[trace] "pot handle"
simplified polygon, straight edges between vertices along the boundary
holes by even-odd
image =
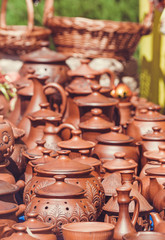
[[[26,0],[27,9],[28,15],[28,30],[30,33],[33,29],[34,25],[34,12],[32,0]],[[3,0],[2,3],[1,7],[0,20],[0,28],[7,29],[6,22],[6,14],[7,4],[7,0]]]
[[[9,236],[13,233],[13,229],[7,225],[5,225],[1,234],[0,234],[2,238],[8,237]]]
[[[106,69],[99,70],[100,74],[101,75],[107,73],[110,79],[110,84],[111,90],[115,88],[114,81],[115,80],[115,76],[116,76],[114,72],[109,69],[106,68]]]
[[[16,217],[18,217],[22,214],[23,214],[26,208],[26,205],[25,204],[21,204],[17,206],[19,207],[19,208],[16,213]]]
[[[135,227],[135,225],[137,221],[139,214],[140,207],[139,200],[138,201],[137,197],[133,196],[132,198],[131,196],[131,201],[135,201],[135,209],[133,214],[132,219],[131,221],[134,227]]]
[[[67,123],[63,123],[61,124],[57,127],[54,128],[55,132],[57,133],[61,131],[62,129],[67,128],[72,130],[76,130],[78,128],[76,128],[71,124]]]
[[[22,180],[18,180],[16,183],[16,184],[19,188],[19,190],[23,189],[25,186],[25,182]]]
[[[54,15],[54,0],[45,0],[44,12],[43,17],[43,24],[45,25],[48,19],[52,18]]]
[[[44,91],[45,92],[47,88],[53,88],[59,91],[61,95],[62,99],[62,103],[60,107],[60,112],[62,115],[63,116],[65,112],[67,103],[67,97],[65,91],[62,86],[61,86],[57,83],[47,83],[49,84],[45,84],[47,85],[43,87]]]
[[[139,182],[138,183],[138,190],[141,194],[142,192],[142,180],[140,179],[141,178],[135,175],[134,176],[135,181]]]

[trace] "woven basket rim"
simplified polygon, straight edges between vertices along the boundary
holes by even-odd
[[[141,28],[142,30],[147,27],[143,24],[136,22],[128,22],[108,20],[91,19],[87,18],[79,17],[74,17],[58,16],[54,16],[54,17],[47,19],[47,21],[46,25],[49,27],[54,27],[54,25],[57,27],[63,27],[68,28],[66,27],[74,28],[80,30],[85,28],[86,30],[93,31],[99,31],[101,30],[107,32],[112,32],[119,31],[124,32],[128,31],[134,33],[140,30]]]

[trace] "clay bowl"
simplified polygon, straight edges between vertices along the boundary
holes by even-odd
[[[75,223],[72,223],[66,224],[62,226],[64,240],[92,240],[90,239],[99,240],[109,240],[113,239],[114,227],[114,225],[109,223],[101,222],[79,222]]]
[[[156,232],[138,232],[136,233],[132,233],[126,234],[121,238],[124,240],[165,240],[165,234]]]

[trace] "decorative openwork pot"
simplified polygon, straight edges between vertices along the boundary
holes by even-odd
[[[56,182],[50,185],[39,189],[35,191],[36,196],[32,198],[30,203],[28,204],[25,213],[25,217],[29,213],[35,211],[38,215],[38,217],[41,221],[50,223],[54,225],[53,230],[56,233],[57,239],[62,239],[62,225],[72,222],[91,221],[96,221],[96,210],[93,204],[89,200],[89,199],[85,197],[85,191],[81,188],[72,184],[66,183],[64,179],[65,179],[65,175],[56,175],[55,178]]]

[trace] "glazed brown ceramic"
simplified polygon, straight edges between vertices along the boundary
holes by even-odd
[[[132,197],[136,197],[139,201],[139,216],[135,227],[137,231],[144,231],[149,230],[150,224],[149,214],[153,208],[152,207],[142,195],[141,192],[142,188],[142,184],[140,180],[137,176],[134,175],[134,171],[132,170],[126,170],[120,172],[121,176],[121,182],[122,186],[130,187],[131,189],[130,196]],[[104,211],[106,211],[106,218],[105,216],[106,221],[111,223],[115,221],[116,217],[119,213],[119,209],[117,203],[117,198],[113,196],[115,195],[116,189],[113,189],[114,194],[110,200],[104,205]],[[129,207],[129,213],[133,214],[135,209],[134,208],[134,204],[131,203]],[[105,189],[105,195],[106,193],[107,192],[112,191],[112,189]],[[136,182],[137,180],[139,184],[137,187]],[[112,184],[111,188],[116,188]],[[108,184],[107,183],[106,188],[108,188]]]
[[[87,164],[94,168],[94,170],[92,172],[93,175],[97,177],[101,176],[100,175],[100,169],[101,161],[95,158],[88,156],[90,155],[90,151],[87,149],[86,151],[85,149],[83,150],[78,151],[80,152],[81,156],[77,158],[74,158],[74,161],[81,162],[79,163]]]
[[[91,116],[91,112],[90,112],[92,108],[101,108],[102,110],[102,117],[103,117],[111,122],[118,122],[118,120],[115,120],[120,116],[115,115],[114,113],[114,109],[117,105],[118,104],[118,100],[111,98],[105,96],[100,93],[101,86],[96,84],[91,86],[92,92],[92,93],[86,96],[82,97],[78,97],[74,99],[75,103],[78,105],[80,113],[80,122],[82,122],[88,120]]]
[[[126,133],[130,136],[131,136],[137,141],[141,140],[141,136],[145,134],[153,128],[151,127],[158,126],[164,130],[165,130],[165,116],[161,114],[157,111],[157,109],[154,105],[147,108],[149,109],[142,109],[139,114],[135,116],[133,121],[128,122],[128,127],[127,125]]]
[[[113,126],[115,127],[111,127],[111,131],[108,133],[102,134],[98,136],[97,137],[96,139],[98,142],[95,147],[93,153],[92,151],[92,155],[97,156],[101,159],[102,158],[113,158],[115,152],[125,152],[126,156],[126,158],[129,158],[134,159],[138,164],[140,156],[138,144],[134,144],[134,139],[131,137],[120,132],[121,131],[121,127],[117,126]]]
[[[30,233],[27,233],[27,230],[26,227],[22,226],[13,225],[12,228],[14,231],[14,232],[11,236],[4,238],[1,239],[4,240],[23,240],[21,239],[28,240],[33,240],[38,239],[33,237],[32,236],[32,235],[30,231],[28,231]]]
[[[98,135],[109,132],[110,128],[114,125],[113,123],[106,120],[101,117],[102,113],[102,110],[98,108],[93,108],[91,111],[92,115],[93,116],[89,119],[85,121],[80,123],[79,126],[79,127],[82,131],[82,138],[86,140],[92,141],[97,143],[97,141],[96,139]]]
[[[165,221],[162,220],[159,214],[155,212],[151,212],[150,214],[153,220],[154,227],[154,231],[157,232],[165,233]]]
[[[65,62],[67,58],[67,57],[60,53],[54,51],[48,48],[49,42],[42,42],[42,47],[38,50],[25,54],[20,57],[23,62],[23,65],[19,71],[21,75],[21,76],[25,76],[29,68],[33,68],[34,69],[36,74],[38,74],[49,75],[50,77],[49,81],[52,82],[56,82],[62,85],[64,85],[68,80],[67,72],[69,69]]]
[[[38,214],[36,212],[31,212],[27,213],[27,221],[14,225],[18,227],[23,226],[29,229],[33,236],[34,237],[41,240],[56,240],[56,236],[54,233],[53,235],[52,228],[55,226],[49,223],[45,223],[36,218],[38,217]]]
[[[86,192],[85,195],[95,207],[97,216],[101,214],[105,199],[104,191],[101,182],[97,179],[99,178],[94,177],[91,173],[93,169],[91,166],[84,164],[80,163],[69,158],[68,154],[69,156],[70,151],[65,150],[59,151],[58,152],[59,156],[53,161],[50,162],[45,164],[39,165],[36,166],[34,170],[37,174],[28,182],[24,190],[24,201],[27,205],[35,195],[35,189],[39,189],[45,186],[45,187],[49,185],[54,182],[53,176],[58,174],[59,175],[64,174],[68,177],[64,180],[68,183],[78,186],[82,187]]]
[[[123,170],[134,170],[134,172],[137,167],[137,163],[133,160],[130,159],[126,160],[125,157],[125,153],[123,152],[118,152],[114,154],[115,158],[116,159],[107,159],[105,158],[100,160],[103,162],[103,167],[106,171],[105,176],[104,174],[104,178],[108,176],[114,172],[119,172]]]
[[[154,239],[164,240],[165,238],[165,234],[161,233],[151,232],[139,232],[135,233],[129,233],[124,235],[122,239],[125,240],[156,240]]]
[[[89,221],[94,221],[96,218],[96,211],[94,205],[84,196],[85,192],[83,189],[78,186],[73,185],[65,182],[65,175],[55,176],[56,182],[50,185],[45,187],[42,184],[42,188],[35,190],[36,195],[31,201],[28,205],[26,209],[25,215],[32,211],[38,212],[38,216],[41,221],[46,222],[53,223],[54,225],[53,231],[56,233],[57,239],[62,239],[61,229],[63,225],[70,222]]]
[[[96,240],[109,240],[113,239],[114,227],[114,225],[108,223],[98,222],[91,222],[85,223],[87,222],[82,222],[80,223],[74,223],[64,224],[66,225],[62,226],[62,229],[64,240],[71,240],[69,239],[75,240],[77,239],[82,240],[86,239],[87,240],[95,239]]]
[[[136,222],[138,218],[139,212],[139,202],[136,197],[131,197],[130,199],[129,195],[131,190],[130,188],[126,186],[123,186],[116,189],[118,196],[117,198],[119,206],[119,215],[118,220],[115,227],[114,234],[114,238],[112,239],[117,240],[122,239],[122,236],[128,233],[134,233],[136,232],[135,227]],[[131,221],[130,217],[128,208],[131,201],[132,201],[134,200],[136,204],[135,206],[135,210]]]
[[[91,141],[83,140],[81,137],[81,132],[82,134],[81,130],[73,130],[71,131],[72,135],[72,138],[66,141],[64,141],[58,142],[58,146],[62,149],[66,149],[71,151],[70,157],[73,159],[76,157],[80,156],[79,150],[89,149],[90,150],[95,147],[95,143]]]

